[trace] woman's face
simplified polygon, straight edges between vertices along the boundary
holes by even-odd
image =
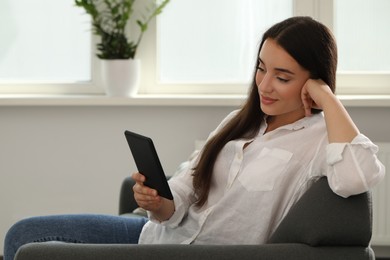
[[[260,98],[261,108],[264,113],[271,116],[276,120],[283,124],[288,124],[294,122],[299,119],[304,117],[305,113],[304,114],[303,104],[301,100],[301,90],[306,81],[309,79],[309,72],[303,68],[280,46],[272,39],[267,39],[264,43],[260,52],[259,59],[259,64],[256,75],[256,81]]]

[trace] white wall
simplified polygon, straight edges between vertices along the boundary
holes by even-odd
[[[135,170],[129,149],[123,135],[125,129],[136,131],[152,137],[158,151],[167,174],[172,173],[181,161],[185,160],[194,147],[194,140],[206,138],[210,131],[214,129],[223,117],[227,115],[235,107],[176,107],[164,106],[82,107],[40,106],[22,107],[0,107],[0,253],[6,231],[16,221],[27,216],[69,213],[92,213],[117,214],[119,189],[122,179]],[[390,141],[390,108],[349,108],[351,114],[362,131],[375,141],[382,142]]]
[[[204,139],[226,114],[232,108],[170,107],[0,107],[0,244],[2,248],[4,234],[14,222],[28,216],[47,214],[76,213],[94,213],[117,214],[119,189],[122,179],[135,170],[131,155],[123,134],[125,129],[136,131],[152,137],[154,141],[164,168],[167,174],[172,173],[181,161],[185,160],[192,151],[195,139]]]

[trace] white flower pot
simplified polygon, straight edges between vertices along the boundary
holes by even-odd
[[[108,96],[129,97],[133,96],[137,93],[139,88],[140,68],[140,59],[128,59],[106,60],[101,59],[101,63],[102,75],[102,80],[103,86]]]

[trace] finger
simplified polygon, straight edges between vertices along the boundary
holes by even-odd
[[[134,173],[133,172],[132,176],[131,176],[134,181],[143,183],[143,181],[144,183],[146,179],[145,176],[138,172]]]
[[[156,204],[139,204],[139,206],[145,210],[152,212],[158,211],[160,209],[160,205]]]
[[[157,196],[141,193],[135,192],[134,195],[135,200],[139,203],[147,204],[154,203],[158,202],[160,200],[159,196]]]
[[[158,194],[158,192],[154,189],[152,189],[146,186],[141,183],[137,182],[133,187],[134,194],[135,193],[151,196],[157,196]]]
[[[153,196],[137,193],[135,195],[134,193],[134,198],[135,198],[137,202],[148,203],[155,203],[160,201],[161,200],[160,196]]]
[[[151,211],[159,209],[161,207],[161,203],[162,201],[160,196],[153,197],[142,195],[135,195],[135,198],[138,205],[146,210],[150,210]]]
[[[304,108],[305,114],[306,116],[310,116],[312,114],[311,111],[311,110],[313,106],[313,101],[309,94],[305,88],[303,88],[301,94],[301,98]]]
[[[311,116],[312,114],[312,100],[310,99],[306,99],[304,103],[304,108],[306,117],[307,116]]]

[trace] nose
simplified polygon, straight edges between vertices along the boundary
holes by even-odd
[[[267,73],[259,73],[259,71],[256,75],[256,82],[259,92],[268,93],[272,92],[273,90],[272,86],[271,79],[270,75]]]

